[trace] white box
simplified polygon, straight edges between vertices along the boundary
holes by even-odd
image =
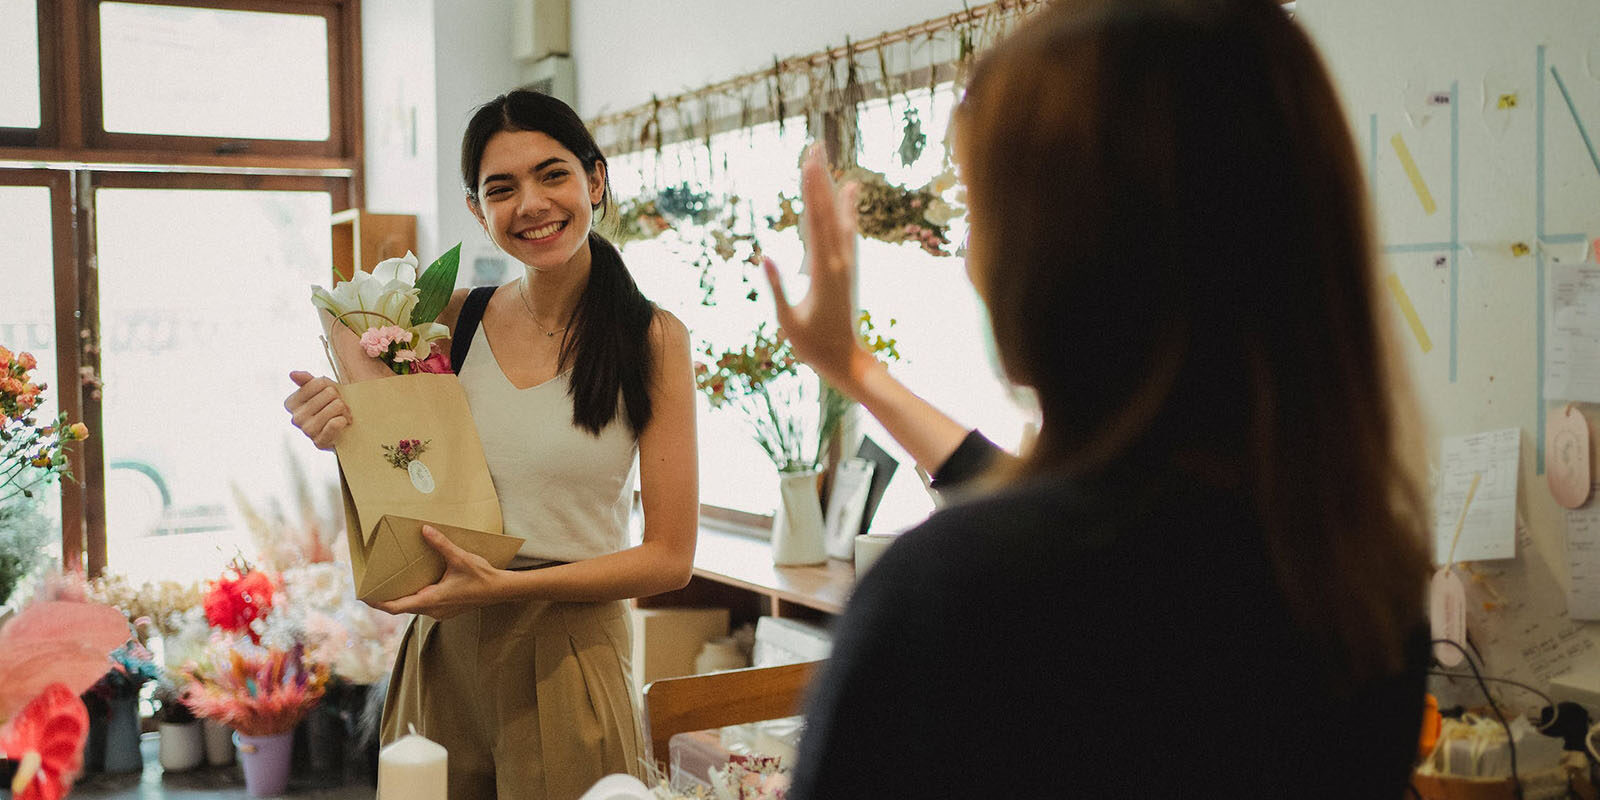
[[[807,662],[826,659],[831,651],[831,634],[823,626],[794,619],[763,616],[757,621],[753,660],[754,666],[760,667]]]

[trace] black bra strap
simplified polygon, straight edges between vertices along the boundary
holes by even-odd
[[[471,290],[458,315],[454,332],[452,336],[451,363],[453,372],[459,374],[465,362],[470,346],[488,303],[497,287],[493,286],[481,286]]]

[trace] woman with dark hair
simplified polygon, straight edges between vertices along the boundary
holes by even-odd
[[[468,207],[493,242],[526,267],[518,279],[501,286],[457,291],[439,319],[452,330],[452,362],[467,395],[503,512],[506,534],[526,539],[510,569],[496,570],[425,526],[424,533],[448,562],[443,579],[413,595],[378,606],[390,612],[418,614],[402,645],[384,709],[383,740],[398,738],[411,727],[447,747],[451,797],[575,799],[607,773],[638,772],[644,751],[630,681],[625,599],[681,588],[690,578],[697,527],[697,474],[693,384],[686,327],[643,297],[614,247],[591,229],[610,202],[607,162],[578,116],[559,99],[519,89],[481,106],[468,124],[462,147],[462,174]],[[331,381],[295,372],[299,388],[286,403],[297,426],[320,447],[328,448],[351,420]],[[636,457],[645,522],[640,545],[626,546]]]
[[[1272,0],[1064,0],[1047,8],[980,59],[956,116],[955,152],[971,206],[968,273],[987,307],[1005,375],[1035,391],[1043,417],[1035,444],[1020,458],[1005,456],[896,382],[853,336],[854,190],[836,197],[815,152],[802,171],[812,279],[806,298],[790,306],[769,263],[780,323],[796,352],[832,384],[863,403],[941,483],[986,474],[989,493],[945,509],[899,539],[863,578],[837,628],[833,654],[812,690],[792,797],[1401,797],[1417,750],[1428,642],[1422,599],[1428,574],[1427,517],[1402,421],[1410,412],[1376,304],[1375,262],[1359,163],[1331,81],[1307,38]]]

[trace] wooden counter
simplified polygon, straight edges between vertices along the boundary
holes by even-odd
[[[730,608],[734,626],[764,615],[822,621],[843,611],[855,580],[853,564],[831,559],[820,566],[779,567],[772,564],[770,542],[708,524],[702,524],[699,533],[693,576],[688,586],[676,591],[639,599],[635,603],[642,608],[673,606],[721,606]]]

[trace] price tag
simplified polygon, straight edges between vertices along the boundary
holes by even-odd
[[[1570,509],[1579,508],[1587,502],[1591,492],[1589,430],[1586,418],[1575,406],[1568,404],[1562,413],[1551,418],[1548,423],[1546,449],[1546,476],[1551,493],[1559,504]]]
[[[1429,603],[1432,637],[1458,643],[1465,649],[1466,634],[1465,625],[1465,593],[1463,584],[1453,568],[1448,565],[1437,570],[1431,581]],[[1434,649],[1435,658],[1442,664],[1448,667],[1457,666],[1463,659],[1463,650],[1446,644],[1435,644]]]

